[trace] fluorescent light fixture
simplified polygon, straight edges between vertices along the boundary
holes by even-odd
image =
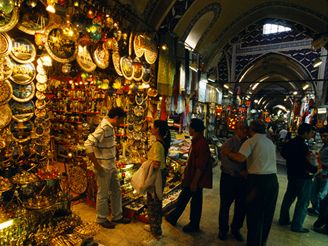
[[[260,83],[257,83],[253,85],[251,89],[254,90],[256,89],[259,84]]]
[[[299,92],[295,91],[294,90],[293,95],[297,95],[298,93]]]
[[[259,101],[256,99],[253,101],[258,104]]]
[[[221,93],[219,89],[217,88],[215,88],[218,93]]]
[[[208,78],[207,77],[208,81],[215,82],[216,80],[216,76],[214,74],[210,74]]]
[[[232,94],[234,93],[230,90],[229,89],[228,93]]]
[[[318,114],[326,114],[327,112],[327,108],[318,108]]]
[[[194,62],[190,64],[189,67],[190,69],[196,72],[198,72],[198,65]]]
[[[322,64],[322,60],[320,58],[316,58],[313,63],[313,66],[314,68],[320,66]]]
[[[225,83],[223,87],[227,89],[229,89],[229,86],[226,84]]]
[[[303,86],[302,89],[305,90],[309,87],[309,84],[307,84]]]
[[[14,220],[11,219],[11,220],[6,221],[0,224],[0,230],[4,229],[11,226],[12,224],[13,226]]]

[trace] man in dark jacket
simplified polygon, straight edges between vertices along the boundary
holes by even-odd
[[[305,233],[310,231],[302,226],[307,213],[307,209],[311,195],[313,173],[317,171],[315,164],[310,160],[315,158],[314,157],[305,141],[314,137],[314,129],[312,125],[303,122],[298,129],[298,135],[287,143],[282,150],[282,156],[286,159],[288,182],[287,189],[281,206],[279,222],[280,225],[287,225],[291,224],[291,230],[294,232]],[[297,197],[297,200],[292,221],[290,221],[289,211],[292,204]]]

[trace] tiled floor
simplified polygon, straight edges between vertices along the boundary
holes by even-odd
[[[186,234],[182,232],[182,226],[188,223],[189,213],[189,206],[180,219],[177,226],[173,227],[164,220],[162,225],[164,236],[156,245],[180,246],[185,245],[204,245],[208,246],[213,245],[246,245],[236,241],[231,237],[226,241],[221,241],[217,239],[218,223],[219,193],[219,183],[220,171],[218,165],[214,170],[214,188],[211,190],[205,190],[204,195],[203,211],[201,223],[201,232],[196,234]],[[278,175],[280,187],[278,200],[273,224],[267,245],[270,246],[308,246],[328,246],[328,236],[316,233],[312,231],[306,234],[299,234],[291,232],[288,227],[282,227],[277,224],[277,221],[283,196],[287,186],[285,170],[283,166],[280,166]],[[149,233],[143,229],[144,224],[134,220],[131,224],[125,225],[117,225],[114,230],[101,229],[100,233],[96,235],[95,239],[100,243],[107,246],[112,245],[128,246],[141,245],[141,242],[149,237]],[[94,209],[84,204],[79,204],[74,206],[74,211],[86,221],[94,221],[95,215]],[[315,220],[314,217],[307,216],[304,226],[309,229]],[[246,235],[246,225],[241,232]]]

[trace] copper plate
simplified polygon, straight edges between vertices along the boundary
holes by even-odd
[[[34,83],[29,83],[31,84],[24,85],[13,83],[12,82],[13,92],[13,96],[12,96],[15,101],[21,102],[25,102],[29,101],[34,97],[35,93],[35,87]]]
[[[87,188],[88,182],[86,171],[82,168],[78,166],[73,166],[75,167],[70,168],[68,174],[69,179],[70,187],[72,191],[78,194],[81,194],[85,192]]]
[[[37,74],[36,79],[38,83],[45,83],[49,80],[48,79],[47,75],[41,74]]]
[[[124,77],[129,80],[131,80],[133,78],[134,74],[134,68],[132,64],[132,60],[130,58],[126,57],[122,57],[120,60],[120,67]]]
[[[144,72],[144,68],[141,63],[133,63],[134,71],[134,77],[133,77],[135,81],[141,81],[143,77]]]
[[[8,34],[6,33],[0,33],[0,57],[3,56],[3,57],[8,55],[11,51],[12,47],[12,43],[10,38]]]
[[[35,47],[29,40],[22,38],[16,38],[12,40],[12,49],[10,55],[16,62],[23,63],[28,63],[33,62],[36,56],[36,51]]]
[[[0,80],[4,80],[9,78],[12,74],[13,69],[13,65],[10,58],[7,56],[5,57],[0,57]]]
[[[35,108],[33,101],[24,102],[20,102],[14,101],[13,100],[9,102],[11,109],[12,109],[13,119],[18,122],[25,122],[32,118],[34,114]]]
[[[140,35],[135,35],[133,44],[134,48],[135,55],[138,57],[142,57],[143,53],[144,55],[143,42],[143,36],[139,34]]]
[[[46,104],[46,101],[45,100],[41,100],[37,99],[35,104],[36,108],[40,110],[45,108]]]
[[[155,43],[151,40],[145,48],[145,59],[148,64],[154,64],[156,62],[158,54],[158,51]]]
[[[6,127],[11,121],[12,117],[12,111],[9,105],[7,104],[3,104],[5,105],[0,105],[0,110],[1,114],[0,121],[0,129],[2,129]]]
[[[87,46],[85,46],[79,45],[78,48],[77,61],[81,68],[87,72],[91,72],[95,70],[97,66],[93,61],[89,51],[88,52]]]
[[[114,51],[116,52],[113,52],[112,57],[113,64],[116,72],[119,76],[123,76],[123,74],[120,67],[120,59],[121,59],[120,55],[118,51]]]
[[[73,61],[76,57],[78,49],[77,44],[77,42],[73,40],[65,38],[64,34],[63,36],[63,31],[62,26],[58,24],[55,24],[48,27],[47,26],[46,33],[47,38],[46,40],[45,47],[50,56],[55,60],[62,63],[65,63]]]
[[[41,83],[37,82],[36,85],[37,90],[41,92],[45,92],[47,88],[47,84],[45,83]]]
[[[17,7],[15,7],[11,13],[7,15],[5,14],[0,17],[0,32],[7,32],[14,28],[18,22],[19,18],[19,8]]]
[[[42,100],[46,98],[45,94],[43,92],[37,91],[36,92],[36,97],[37,99]]]
[[[32,63],[28,63],[24,64],[13,63],[13,69],[12,74],[10,78],[13,81],[18,84],[29,84],[35,77],[36,73],[34,65]]]
[[[107,49],[102,45],[98,45],[98,47],[94,50],[93,55],[93,60],[99,68],[104,69],[106,69],[109,65],[109,53],[108,49]]]
[[[11,100],[13,93],[13,89],[11,83],[7,80],[5,81],[0,81],[0,105],[5,104]]]

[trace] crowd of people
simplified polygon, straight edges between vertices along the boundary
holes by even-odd
[[[221,146],[220,205],[218,223],[219,227],[218,238],[223,241],[227,239],[229,231],[237,241],[245,241],[240,231],[246,218],[247,232],[247,246],[260,246],[266,244],[270,231],[277,201],[279,186],[277,178],[276,147],[272,140],[268,137],[266,124],[260,120],[253,120],[248,127],[246,122],[238,122],[234,135]],[[284,141],[281,151],[282,155],[286,160],[288,184],[280,210],[279,225],[284,226],[290,225],[291,231],[298,233],[305,233],[310,231],[302,226],[307,213],[319,216],[313,227],[315,231],[328,234],[328,128],[323,128],[320,133],[323,145],[318,153],[313,153],[305,141],[314,137],[315,130],[312,125],[304,123],[299,126],[297,136],[288,141]],[[103,119],[94,132],[90,134],[85,142],[85,146],[88,157],[94,165],[98,187],[96,209],[96,222],[105,228],[113,229],[117,223],[130,223],[130,219],[122,217],[122,201],[119,182],[115,165],[115,134],[114,127],[122,123],[126,114],[123,109],[114,107],[108,112],[108,116]],[[194,118],[190,120],[189,133],[192,139],[189,155],[181,183],[182,189],[175,206],[164,218],[174,227],[190,201],[190,222],[182,228],[185,233],[199,232],[200,228],[204,188],[212,188],[212,170],[211,155],[208,143],[204,136],[205,127],[202,120]],[[143,244],[150,245],[154,244],[160,240],[162,235],[162,194],[167,175],[166,160],[171,139],[169,128],[167,122],[162,120],[155,120],[152,125],[151,132],[155,140],[148,151],[147,162],[150,167],[150,176],[155,178],[142,181],[147,185],[146,189],[149,224],[144,227],[153,237]],[[232,222],[229,229],[229,213],[232,203],[235,204]],[[289,212],[291,205],[296,201],[295,210],[291,220]],[[289,132],[283,130],[278,136],[285,140]],[[112,220],[108,219],[109,213],[108,200],[110,199]],[[311,200],[312,207],[308,208]]]

